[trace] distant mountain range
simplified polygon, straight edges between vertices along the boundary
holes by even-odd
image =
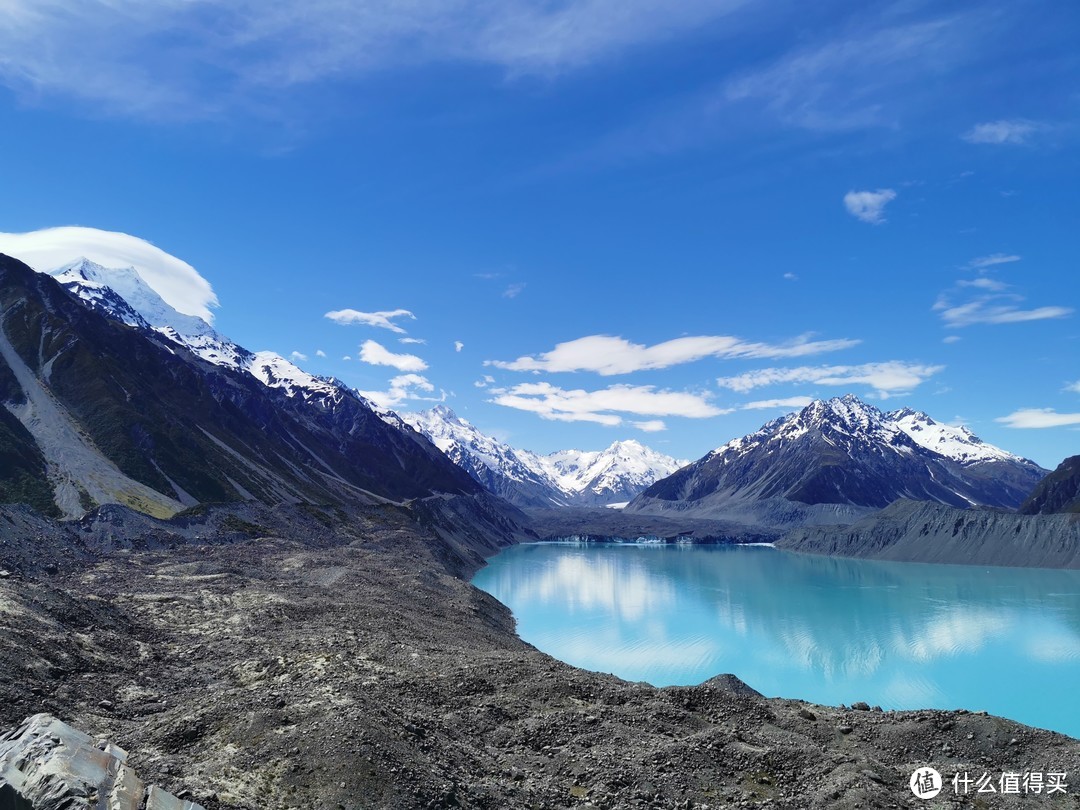
[[[174,311],[132,269],[113,270],[81,260],[51,276],[37,273],[17,260],[0,255],[0,446],[0,499],[27,502],[48,514],[76,516],[98,504],[121,503],[154,515],[167,515],[199,502],[251,500],[289,502],[398,501],[440,493],[479,494],[482,488],[421,436],[386,423],[363,397],[335,380],[312,377],[277,355],[252,353],[227,340],[202,321]]]
[[[626,503],[654,482],[672,473],[686,463],[656,452],[634,440],[617,441],[602,451],[566,450],[544,455],[514,448],[487,435],[445,406],[440,405],[430,410],[418,413],[401,413],[401,418],[430,440],[450,458],[490,491],[521,507],[586,506],[602,506]]]
[[[132,268],[107,268],[81,259],[46,276],[9,257],[0,259],[0,502],[26,502],[48,514],[76,516],[98,504],[118,502],[154,515],[170,514],[201,501],[337,502],[355,499],[400,501],[442,493],[474,495],[489,492],[521,507],[611,506],[630,502],[626,515],[667,512],[777,527],[851,522],[902,498],[962,507],[985,506],[1036,512],[1080,510],[1080,464],[1070,458],[1052,476],[1034,463],[983,442],[965,428],[946,425],[910,408],[884,412],[851,395],[817,402],[720,447],[690,465],[631,441],[617,441],[603,451],[564,450],[546,456],[514,448],[487,435],[443,405],[417,415],[380,411],[356,391],[334,379],[309,374],[276,353],[248,351],[202,321],[171,308]]]
[[[837,522],[860,515],[859,510],[879,509],[899,499],[931,501],[959,507],[988,506],[1016,509],[1048,472],[1033,462],[983,442],[966,428],[949,426],[908,408],[885,413],[851,395],[814,402],[799,411],[769,422],[758,431],[728,443],[648,488],[627,507],[632,511],[668,511],[673,508],[705,514],[733,510],[748,502],[783,501],[819,508],[828,505],[851,508]]]

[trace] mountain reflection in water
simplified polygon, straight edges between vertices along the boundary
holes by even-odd
[[[1033,725],[1080,736],[1080,706],[1072,691],[1080,679],[1080,572],[892,563],[801,555],[762,547],[537,544],[514,547],[494,557],[473,582],[512,608],[521,637],[549,654],[578,666],[660,685],[698,683],[722,672],[732,672],[764,694],[835,704],[864,700],[888,709],[928,707],[982,709]]]

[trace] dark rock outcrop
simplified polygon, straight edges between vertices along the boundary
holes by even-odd
[[[1019,511],[1024,514],[1080,513],[1080,455],[1067,458],[1051,473],[1039,482],[1028,498],[1021,506]]]

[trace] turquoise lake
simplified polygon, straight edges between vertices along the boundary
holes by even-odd
[[[733,673],[763,694],[835,705],[863,700],[887,709],[937,708],[981,710],[1080,738],[1080,572],[875,562],[796,554],[767,547],[548,543],[516,546],[493,557],[472,582],[512,608],[521,638],[551,655],[576,666],[654,685],[695,684],[721,673]]]

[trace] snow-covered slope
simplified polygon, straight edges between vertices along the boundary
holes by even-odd
[[[982,441],[965,426],[955,426],[939,423],[924,413],[906,408],[883,414],[888,422],[901,430],[920,446],[963,464],[975,464],[987,462],[1003,462],[1024,463],[1025,459]]]
[[[603,451],[569,450],[543,455],[516,449],[485,434],[443,405],[421,413],[402,413],[401,417],[426,437],[488,489],[521,506],[606,505],[628,501],[656,480],[673,472],[683,463],[652,450],[635,441],[618,441]]]
[[[48,273],[67,289],[95,308],[131,327],[152,331],[171,342],[186,348],[202,359],[215,365],[247,372],[271,388],[281,389],[286,395],[332,408],[344,396],[354,396],[370,407],[370,403],[336,380],[307,373],[288,360],[273,352],[252,353],[218,332],[201,318],[181,313],[166,302],[139,274],[135,268],[108,268],[83,258]]]
[[[108,268],[83,258],[48,273],[66,288],[94,307],[130,326],[150,329],[179,344],[211,363],[237,369],[245,368],[251,362],[252,354],[220,334],[201,318],[179,312],[166,302],[139,274],[135,268]]]
[[[806,504],[837,504],[880,508],[899,498],[936,501],[960,507],[982,505],[1015,508],[1047,472],[1034,463],[985,443],[966,430],[938,423],[927,415],[907,409],[885,413],[851,395],[833,399],[815,401],[801,411],[771,421],[756,432],[728,442],[700,460],[648,488],[630,508],[644,510],[699,504],[712,510],[730,508],[733,502],[781,498]]]
[[[401,419],[426,437],[437,447],[487,489],[519,506],[544,507],[564,505],[566,496],[523,453],[484,434],[466,420],[460,418],[449,408],[439,405],[430,410],[418,413],[400,413]]]
[[[671,474],[688,462],[680,461],[655,451],[634,440],[617,441],[603,451],[564,450],[544,456],[522,451],[523,455],[529,464],[539,471],[572,501],[580,505],[607,505],[627,502],[656,481]]]

